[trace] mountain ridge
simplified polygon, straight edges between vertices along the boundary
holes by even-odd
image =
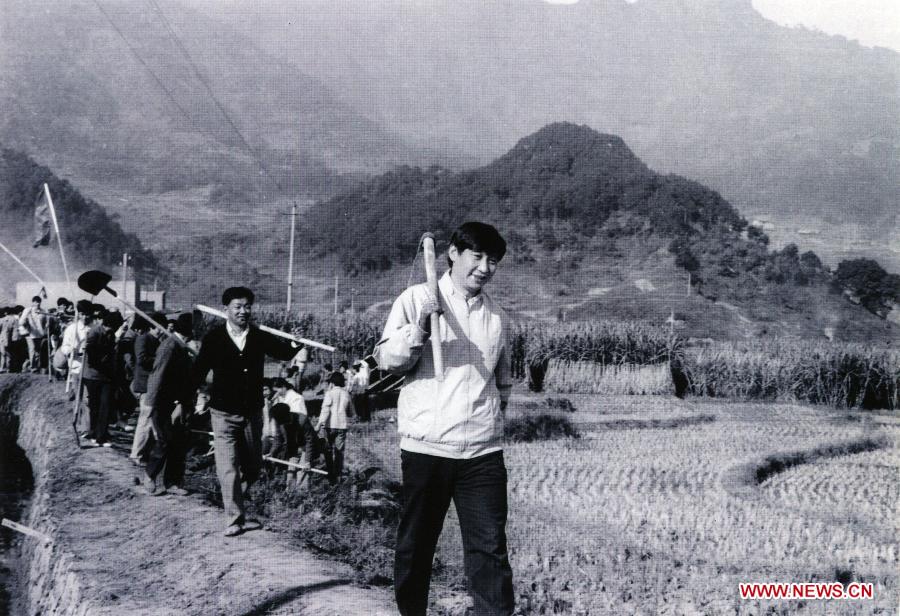
[[[832,276],[815,253],[790,245],[780,250],[769,250],[767,234],[752,225],[716,191],[679,175],[656,173],[636,157],[621,138],[569,123],[554,123],[520,140],[507,154],[478,169],[456,173],[439,168],[402,168],[383,174],[317,206],[307,222],[311,230],[301,251],[311,260],[336,258],[349,277],[346,284],[367,286],[367,277],[390,279],[405,268],[426,228],[445,242],[453,228],[467,219],[485,220],[502,229],[509,241],[509,267],[515,273],[500,291],[512,300],[513,310],[554,318],[639,318],[641,313],[659,322],[674,312],[699,337],[708,337],[702,318],[715,305],[729,324],[715,327],[715,337],[728,337],[730,327],[752,335],[823,335],[826,328],[837,331],[837,338],[876,337],[898,338],[900,330],[851,304],[830,290]]]

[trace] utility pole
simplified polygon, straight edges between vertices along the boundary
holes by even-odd
[[[128,301],[127,290],[128,261],[128,252],[123,253],[122,268],[123,266],[122,283],[122,297]],[[138,298],[132,298],[132,300],[136,300]]]
[[[339,278],[338,275],[335,275],[334,282],[334,314],[337,315],[338,313],[338,282]]]
[[[692,285],[691,284],[692,280],[692,276],[691,272],[688,272],[687,297],[688,295],[688,298],[691,294],[691,289]]]
[[[295,229],[297,209],[297,204],[295,200],[292,205],[290,230],[289,253],[288,276],[287,290],[286,311],[289,315],[292,306],[293,284],[293,269],[294,255],[295,233]]]

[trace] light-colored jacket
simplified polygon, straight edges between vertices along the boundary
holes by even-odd
[[[34,339],[43,338],[46,334],[46,327],[47,319],[46,314],[39,309],[35,310],[33,306],[25,308],[19,318],[18,322],[21,334]]]
[[[484,291],[469,300],[454,284],[447,272],[438,280],[439,299],[443,312],[438,321],[445,375],[442,382],[436,380],[430,340],[425,344],[425,333],[416,325],[427,294],[426,284],[416,285],[403,292],[393,304],[382,338],[376,347],[374,354],[380,368],[407,376],[398,401],[398,430],[402,437],[401,448],[408,451],[452,458],[471,458],[502,449],[504,413],[500,405],[508,400],[511,387],[509,353],[507,342],[508,316]]]
[[[336,429],[347,430],[347,423],[348,410],[352,408],[352,401],[350,395],[345,388],[335,386],[328,389],[325,394],[322,405],[321,413],[316,427],[316,431],[320,430],[324,427],[331,429]]]

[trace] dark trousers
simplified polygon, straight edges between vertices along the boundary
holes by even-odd
[[[90,436],[100,443],[108,441],[108,421],[113,401],[114,387],[111,382],[102,381],[84,378],[83,383],[88,393],[88,404],[90,415]]]
[[[295,414],[295,427],[297,431],[297,435],[296,442],[302,446],[307,458],[307,462],[312,466],[316,460],[317,454],[317,445],[318,437],[308,416],[303,414]]]
[[[400,613],[404,615],[422,615],[426,613],[434,553],[452,497],[459,519],[465,556],[464,561],[469,593],[474,599],[475,615],[510,615],[514,608],[512,573],[508,558],[505,528],[507,515],[507,476],[502,451],[467,460],[457,460],[401,451],[403,483],[402,493],[403,507],[397,538],[394,575],[395,595]]]
[[[355,412],[359,421],[366,422],[370,421],[371,417],[369,405],[369,396],[365,393],[360,394],[355,394],[352,398]]]
[[[174,424],[171,419],[172,407],[162,409],[154,409],[151,413],[151,422],[155,436],[155,442],[147,460],[146,473],[155,481],[161,472],[163,475],[163,485],[167,487],[180,485],[184,477],[186,455],[189,443],[187,427],[184,423]]]
[[[329,480],[333,483],[339,479],[343,469],[344,459],[344,453],[347,429],[335,429],[325,428],[326,436],[325,451],[324,453],[328,472]]]

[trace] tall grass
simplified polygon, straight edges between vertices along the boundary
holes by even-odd
[[[558,360],[570,362],[593,362],[604,366],[637,365],[655,365],[667,362],[673,353],[677,353],[681,343],[679,339],[670,337],[666,328],[639,322],[594,321],[575,323],[558,323],[526,322],[517,324],[513,329],[510,338],[513,377],[521,379],[527,378],[532,389],[539,391],[543,389],[545,379],[551,360]]]
[[[673,390],[673,381],[668,363],[651,365],[621,364],[605,365],[592,362],[577,362],[555,359],[551,359],[548,363],[544,381],[544,388],[555,393],[592,393],[606,395],[653,395],[670,394]]]
[[[640,322],[597,321],[574,323],[551,323],[529,321],[513,323],[508,339],[514,379],[527,382],[537,392],[546,387],[561,393],[652,393],[672,390],[665,381],[666,366],[670,368],[676,394],[749,400],[787,400],[845,408],[900,408],[900,351],[849,344],[776,339],[743,343],[715,343],[706,347],[686,348],[683,339],[670,335],[668,328]],[[362,357],[372,352],[382,333],[383,317],[366,313],[323,317],[310,314],[287,314],[282,310],[265,310],[256,312],[257,322],[338,347],[334,356],[311,349],[312,360],[321,362]],[[207,320],[197,328],[201,331],[211,322]]]
[[[876,349],[856,344],[822,343],[774,340],[748,343],[719,343],[706,348],[690,349],[685,353],[682,369],[687,380],[688,393],[698,396],[744,399],[797,401],[843,408],[882,408],[895,409],[900,407],[900,351],[893,349]]]

